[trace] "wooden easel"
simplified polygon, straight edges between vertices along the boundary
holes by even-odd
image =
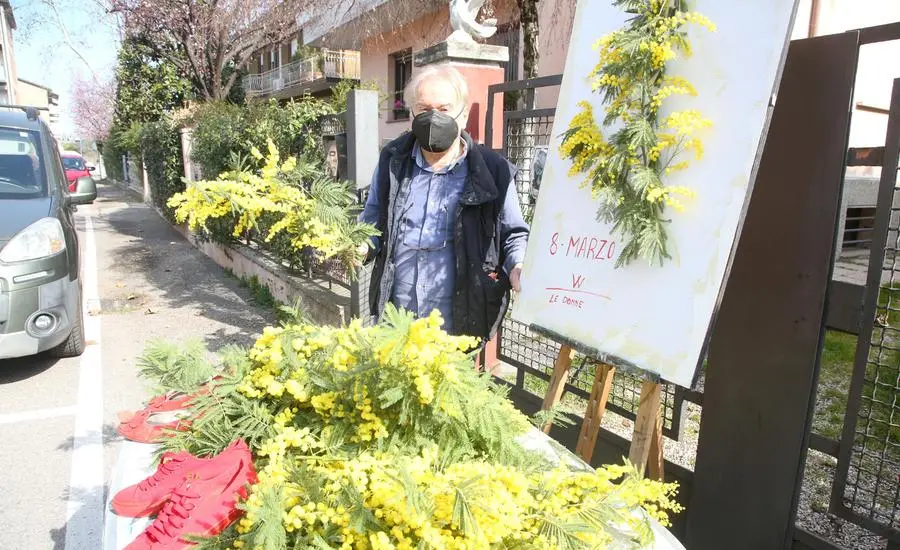
[[[664,474],[663,459],[662,418],[660,413],[661,385],[655,382],[644,382],[642,388],[629,454],[629,461],[643,469],[647,476],[653,479],[662,480]],[[597,363],[593,385],[576,447],[576,454],[585,462],[590,463],[599,433],[616,369],[614,366],[603,363]],[[570,346],[563,344],[556,359],[549,386],[542,405],[542,410],[548,410],[559,403],[569,377],[574,351]],[[543,431],[549,434],[551,426],[549,423],[543,426]]]

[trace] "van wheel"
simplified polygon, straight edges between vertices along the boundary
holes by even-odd
[[[85,340],[83,320],[83,307],[80,299],[79,302],[77,318],[73,320],[73,325],[71,333],[63,343],[56,347],[49,350],[51,356],[63,358],[80,356],[83,352],[85,348]]]

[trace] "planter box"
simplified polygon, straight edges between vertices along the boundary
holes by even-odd
[[[259,283],[267,287],[275,300],[282,304],[293,305],[299,300],[305,313],[316,323],[340,326],[351,321],[351,291],[339,285],[335,285],[324,279],[296,276],[285,267],[267,255],[248,246],[235,244],[228,246],[200,240],[184,226],[172,226],[199,250],[219,265],[233,273],[236,277],[247,280],[255,277]]]

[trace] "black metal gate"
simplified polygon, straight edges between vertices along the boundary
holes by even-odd
[[[853,377],[840,448],[838,469],[831,500],[831,509],[840,516],[884,535],[896,546],[900,543],[900,423],[900,266],[897,255],[900,244],[900,193],[897,188],[898,160],[900,153],[900,77],[894,83],[885,146],[880,160],[882,169],[875,223],[871,248],[864,306],[858,338]]]

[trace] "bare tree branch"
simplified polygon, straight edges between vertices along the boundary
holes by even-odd
[[[115,79],[106,79],[101,81],[90,79],[83,79],[76,76],[72,83],[71,96],[71,108],[76,129],[81,137],[97,141],[103,141],[108,137],[115,109]]]
[[[239,66],[246,61],[253,52],[271,44],[279,44],[296,29],[295,16],[310,0],[207,0],[202,2],[195,0],[104,0],[110,2],[110,11],[124,15],[126,32],[132,35],[146,37],[149,41],[176,45],[171,51],[163,51],[161,55],[184,58],[170,60],[188,69],[186,75],[195,82],[204,99],[225,99],[235,82],[235,78],[223,78],[226,68],[233,64]]]
[[[16,8],[21,31],[17,38],[23,38],[27,41],[32,33],[40,29],[52,28],[57,32],[53,33],[60,41],[52,46],[61,46],[71,51],[90,73],[95,83],[101,83],[96,69],[85,54],[83,46],[76,41],[68,24],[65,15],[73,9],[65,0],[39,0],[32,3],[23,5]],[[88,5],[88,9],[101,7],[101,0],[92,0]],[[80,10],[84,10],[84,4],[79,4]],[[108,21],[100,21],[99,24],[104,24]]]

